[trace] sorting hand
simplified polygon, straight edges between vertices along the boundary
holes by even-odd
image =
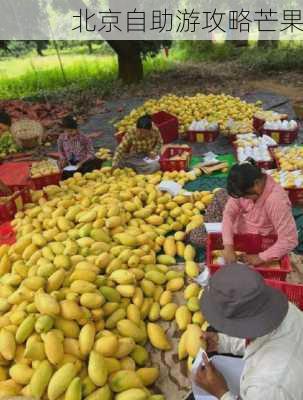
[[[206,343],[207,348],[206,349],[207,353],[218,352],[218,348],[219,338],[217,333],[215,332],[202,332],[201,339],[205,341]]]
[[[244,254],[242,257],[243,261],[247,264],[251,265],[256,266],[264,262],[258,255],[252,255]]]
[[[212,364],[208,359],[205,353],[203,356],[204,366],[201,365],[198,369],[195,376],[195,380],[196,384],[215,397],[219,399],[228,391],[228,387],[224,377]]]
[[[232,246],[226,246],[223,251],[223,256],[226,264],[230,264],[236,262],[237,259],[236,254]]]

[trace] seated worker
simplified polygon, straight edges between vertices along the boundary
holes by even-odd
[[[5,111],[1,110],[0,111],[0,137],[2,134],[9,133],[10,133],[11,121],[12,123],[11,118]]]
[[[64,129],[64,133],[59,136],[58,143],[58,150],[60,154],[61,164],[62,168],[69,165],[77,165],[78,169],[74,172],[66,171],[63,172],[63,179],[66,179],[70,177],[76,172],[86,173],[102,167],[102,160],[95,158],[93,145],[91,139],[79,132],[77,121],[73,116],[70,115],[63,118],[62,125]]]
[[[216,398],[222,400],[295,400],[303,399],[303,382],[302,378],[303,364],[303,314],[296,306],[289,302],[284,294],[279,290],[266,285],[261,275],[247,265],[239,264],[233,264],[222,268],[210,279],[209,286],[205,288],[201,301],[201,310],[206,319],[217,332],[204,332],[201,337],[206,341],[207,351],[242,356],[245,363],[240,382],[240,397],[236,397],[229,391],[224,376],[204,357],[205,367],[199,367],[194,378],[197,384]]]
[[[243,261],[251,265],[258,265],[262,263],[280,259],[285,255],[291,252],[298,244],[298,235],[295,221],[292,215],[291,203],[286,191],[269,176],[262,172],[253,160],[251,159],[243,163],[234,165],[231,169],[227,181],[227,190],[230,197],[227,202],[223,214],[223,223],[222,230],[224,250],[224,258],[226,263],[231,263],[236,261],[236,254],[234,248],[234,234],[258,234],[264,236],[268,236],[273,235],[277,236],[277,240],[272,246],[258,254],[245,255]]]
[[[161,135],[158,129],[153,125],[151,116],[147,115],[141,117],[137,120],[136,129],[126,133],[116,151],[113,160],[113,167],[122,168],[132,168],[138,173],[147,174],[151,174],[159,170],[160,166],[159,162],[156,160],[153,162],[145,163],[144,158],[146,157],[150,159],[155,159],[160,155],[163,142]]]

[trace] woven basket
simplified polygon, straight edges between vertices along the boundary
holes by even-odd
[[[25,149],[31,149],[41,145],[43,137],[44,130],[42,124],[37,121],[24,119],[16,122],[12,124],[11,128],[11,132],[16,143],[20,146]]]

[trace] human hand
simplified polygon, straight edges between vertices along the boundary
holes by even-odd
[[[265,262],[258,256],[260,255],[252,255],[244,254],[242,257],[243,262],[250,265],[256,266],[261,264]]]
[[[228,264],[236,262],[237,259],[236,254],[234,250],[233,246],[227,245],[229,246],[225,246],[223,252],[223,256],[226,264]]]
[[[205,341],[207,346],[206,348],[206,352],[210,353],[214,352],[218,352],[218,348],[219,338],[218,333],[214,332],[202,332],[201,339]]]
[[[212,364],[207,358],[206,354],[203,354],[203,360],[205,365],[200,365],[197,370],[195,377],[195,383],[209,393],[218,399],[219,399],[229,390],[226,382],[223,376]]]

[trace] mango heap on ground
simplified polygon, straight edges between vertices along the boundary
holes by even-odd
[[[51,400],[103,399],[134,400],[163,400],[163,396],[152,394],[148,388],[159,376],[159,366],[152,366],[146,346],[148,342],[156,349],[166,351],[171,349],[172,343],[159,321],[175,321],[182,333],[178,350],[180,360],[188,357],[189,367],[201,344],[200,332],[207,324],[199,310],[199,297],[202,291],[196,283],[189,284],[184,291],[184,305],[176,305],[176,292],[184,289],[185,280],[199,275],[199,268],[195,261],[195,249],[183,243],[185,231],[204,223],[201,213],[214,197],[210,192],[195,192],[189,197],[181,195],[174,197],[156,190],[156,186],[163,178],[175,177],[180,183],[194,178],[192,173],[159,173],[149,176],[137,175],[131,170],[104,169],[83,175],[79,174],[57,186],[46,187],[47,201],[42,191],[33,192],[33,203],[17,214],[13,224],[17,233],[17,241],[13,246],[1,245],[0,253],[0,397],[20,394]],[[176,263],[176,254],[185,260],[185,272],[172,269]],[[164,237],[170,231],[175,231],[174,235]]]
[[[219,95],[209,94],[211,95],[198,94],[191,97],[188,96],[180,97],[170,94],[158,99],[151,99],[145,102],[142,106],[135,109],[118,123],[115,126],[119,132],[127,132],[134,126],[138,118],[146,113],[153,114],[161,111],[165,111],[177,117],[179,121],[179,133],[187,132],[189,127],[194,120],[196,121],[206,119],[211,123],[218,123],[222,132],[233,134],[253,132],[252,120],[254,115],[260,108],[260,103],[252,104],[247,103],[239,98],[223,94]],[[228,129],[230,119],[234,119],[235,123],[232,130]]]

